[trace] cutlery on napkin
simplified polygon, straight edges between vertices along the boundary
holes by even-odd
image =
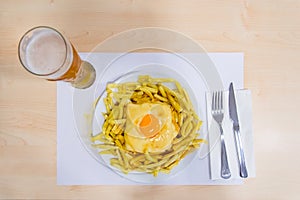
[[[250,90],[235,90],[235,94],[238,114],[240,125],[240,129],[242,144],[244,149],[246,164],[248,171],[248,177],[255,177],[255,167],[253,146],[252,127],[252,113],[251,94]],[[209,136],[210,174],[212,180],[222,179],[220,172],[221,166],[221,160],[220,158],[221,154],[220,135],[218,131],[217,123],[213,119],[210,111],[211,107],[211,96],[212,94],[208,92],[206,95],[207,111],[207,117]],[[224,106],[224,117],[223,124],[224,136],[227,146],[227,153],[229,165],[231,172],[231,179],[240,179],[240,173],[239,162],[235,142],[234,134],[232,126],[232,121],[229,115],[229,106]],[[228,98],[229,92],[224,90],[224,105],[229,105],[228,104]]]

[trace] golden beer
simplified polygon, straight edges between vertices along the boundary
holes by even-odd
[[[21,39],[19,45],[19,57],[22,64],[26,70],[39,77],[45,78],[50,81],[63,81],[70,82],[75,88],[86,88],[93,84],[96,74],[92,65],[86,61],[82,61],[74,47],[63,35],[53,28],[47,27],[37,27],[28,31]]]

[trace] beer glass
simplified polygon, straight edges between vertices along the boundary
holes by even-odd
[[[95,70],[91,64],[81,59],[74,47],[66,37],[65,37],[59,32],[53,28],[44,26],[39,26],[27,31],[21,39],[19,43],[18,52],[20,61],[26,70],[39,77],[52,81],[65,81],[71,83],[73,87],[82,89],[87,88],[94,83],[96,75]]]

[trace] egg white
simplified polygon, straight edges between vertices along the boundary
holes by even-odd
[[[171,109],[169,105],[165,104],[151,103],[146,103],[142,104],[127,104],[127,118],[124,139],[125,137],[125,146],[128,150],[143,153],[147,151],[150,152],[163,152],[171,146],[172,141],[176,136],[178,134],[172,121]],[[151,114],[155,116],[159,121],[160,126],[160,130],[158,134],[151,138],[147,138],[140,132],[139,128],[139,124],[142,119],[146,114]]]

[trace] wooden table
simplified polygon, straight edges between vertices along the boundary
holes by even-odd
[[[217,0],[207,1],[194,0],[184,1],[170,0],[152,1],[130,0],[108,1],[70,1],[33,1],[1,0],[0,5],[0,162],[0,198],[7,199],[23,198],[34,199],[88,199],[92,198],[105,199],[262,199],[299,199],[300,173],[300,139],[299,117],[300,105],[300,63],[300,0],[241,1],[237,0],[221,1]],[[20,38],[25,31],[36,25],[46,25],[55,27],[67,35],[79,51],[90,51],[96,44],[112,35],[131,28],[150,26],[169,28],[184,33],[199,42],[210,52],[245,52],[245,86],[253,91],[253,122],[257,177],[246,181],[243,186],[82,186],[56,186],[56,84],[35,78],[22,68],[17,58],[17,45]]]

